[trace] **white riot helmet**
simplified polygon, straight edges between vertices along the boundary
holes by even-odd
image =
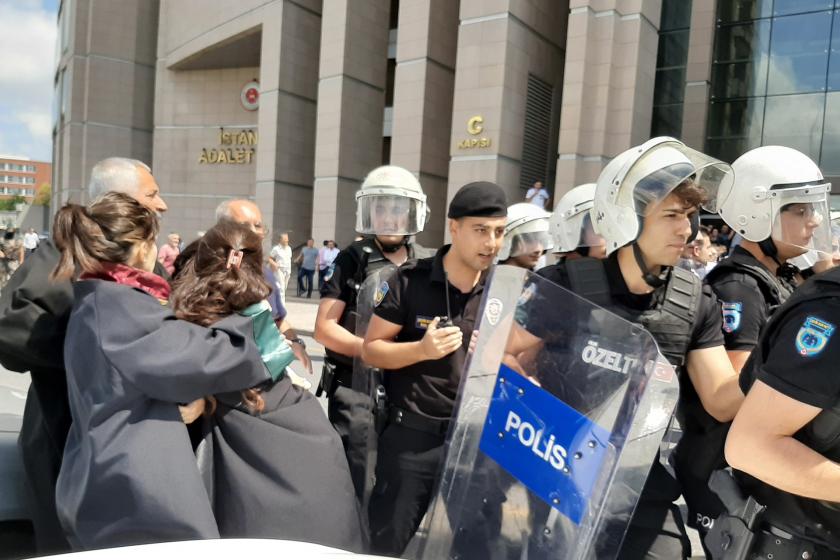
[[[670,137],[657,137],[620,154],[607,164],[597,180],[593,209],[594,230],[605,238],[607,255],[636,240],[640,234],[642,221],[648,208],[666,198],[672,191],[689,178],[706,192],[707,200],[702,206],[710,211],[716,211],[716,199],[719,188],[729,188],[733,180],[731,167],[725,163],[688,147],[678,140]]]
[[[775,258],[779,242],[800,250],[803,254],[809,251],[826,254],[831,254],[831,225],[829,217],[829,196],[831,185],[826,182],[818,166],[806,155],[792,148],[780,146],[764,146],[746,152],[733,163],[734,181],[718,192],[718,211],[725,222],[745,239],[759,243],[765,254]]]
[[[564,194],[555,208],[550,220],[550,231],[552,235],[554,252],[565,253],[574,251],[580,247],[587,247],[603,244],[603,238],[594,233],[590,212],[593,206],[596,187],[596,183],[588,183],[576,187]]]
[[[553,244],[549,230],[549,223],[550,213],[531,203],[525,202],[508,206],[503,245],[497,257],[500,262],[516,256],[542,251],[550,250]]]
[[[356,211],[356,231],[361,234],[378,235],[413,235],[422,231],[429,218],[426,197],[418,180],[412,173],[402,167],[387,165],[372,170],[367,176],[355,196],[357,206]]]

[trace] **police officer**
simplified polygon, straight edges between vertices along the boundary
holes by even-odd
[[[595,232],[592,223],[590,210],[593,206],[596,187],[596,183],[587,183],[574,188],[563,195],[552,213],[550,221],[550,230],[553,240],[553,251],[560,254],[560,262],[581,257],[589,257],[601,259],[606,256],[605,240]]]
[[[699,226],[699,206],[731,178],[730,166],[693,150],[673,138],[659,137],[624,152],[609,163],[598,178],[592,211],[596,231],[605,238],[608,256],[603,260],[588,258],[575,259],[539,270],[538,274],[647,329],[658,343],[660,351],[679,372],[681,391],[678,414],[681,424],[697,415],[711,416],[720,421],[729,421],[744,398],[723,346],[720,310],[715,296],[694,274],[674,266]],[[688,558],[690,546],[678,507],[673,503],[680,495],[680,486],[656,457],[624,540],[619,558]],[[507,350],[513,356],[540,343],[540,337],[563,328],[561,313],[556,328],[546,327],[544,333],[519,333],[518,342]]]
[[[780,146],[767,146],[748,151],[733,163],[734,181],[717,192],[717,208],[725,222],[743,237],[742,243],[734,248],[731,254],[708,273],[706,280],[721,301],[725,347],[734,369],[739,373],[758,340],[759,334],[771,315],[791,294],[796,287],[798,269],[787,261],[803,254],[810,249],[801,237],[808,228],[808,217],[799,214],[810,200],[825,204],[829,192],[818,166],[800,151]],[[704,533],[723,511],[723,504],[707,485],[712,472],[725,467],[724,444],[729,426],[705,415],[695,415],[694,421],[683,426],[683,441],[673,458],[689,511],[689,525]]]
[[[399,265],[415,257],[415,248],[409,237],[422,231],[428,219],[426,197],[417,178],[403,167],[383,166],[369,172],[356,196],[356,231],[364,237],[341,251],[326,274],[315,324],[314,338],[326,347],[326,358],[319,391],[325,392],[329,400],[328,416],[342,439],[358,497],[363,500],[366,475],[366,436],[370,421],[368,396],[353,391],[352,382],[354,359],[360,355],[362,340],[356,333],[355,321],[358,289],[367,277],[389,265]]]
[[[832,559],[840,558],[840,409],[840,377],[837,372],[840,350],[837,328],[840,323],[840,270],[834,268],[808,280],[774,314],[762,332],[758,344],[741,372],[740,383],[747,396],[732,424],[726,444],[726,459],[736,470],[739,491],[723,492],[730,514],[717,520],[706,540],[714,558]],[[810,248],[819,250],[828,218],[828,205],[816,200],[793,209],[802,221],[802,232]],[[820,185],[800,186],[800,194]],[[742,555],[732,554],[743,549]]]
[[[426,510],[444,452],[444,440],[453,411],[467,349],[483,291],[485,273],[493,263],[503,243],[507,206],[504,193],[499,186],[488,182],[476,182],[463,186],[450,202],[448,228],[453,243],[441,248],[435,256],[406,263],[386,282],[382,283],[376,294],[374,315],[368,328],[362,354],[366,363],[385,369],[388,398],[391,405],[389,422],[379,440],[375,487],[370,503],[370,526],[373,549],[376,553],[399,555],[414,534]]]
[[[498,255],[499,264],[506,264],[534,270],[540,259],[553,245],[551,236],[549,232],[549,213],[533,204],[526,202],[511,205],[507,210],[507,214],[503,245]]]

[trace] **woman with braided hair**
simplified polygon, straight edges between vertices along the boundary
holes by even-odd
[[[341,441],[314,396],[304,388],[290,368],[286,368],[286,374],[246,390],[218,393],[208,399],[203,438],[197,449],[199,466],[204,476],[221,537],[279,538],[305,541],[356,551],[363,548],[363,532],[354,492]],[[185,249],[176,263],[172,302],[176,317],[209,327],[233,315],[255,316],[255,336],[262,347],[265,361],[285,365],[292,361],[292,350],[275,325],[266,299],[271,290],[262,271],[261,238],[246,226],[223,220]]]

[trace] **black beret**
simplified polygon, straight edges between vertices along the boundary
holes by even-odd
[[[460,188],[450,202],[447,216],[451,219],[456,219],[464,217],[507,217],[507,203],[506,196],[502,188],[495,183],[483,181],[468,183]]]

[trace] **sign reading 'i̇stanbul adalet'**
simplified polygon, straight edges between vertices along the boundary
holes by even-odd
[[[219,134],[219,148],[202,148],[198,163],[203,164],[251,164],[254,160],[255,148],[258,140],[257,134],[254,130],[248,129],[236,131],[226,131],[221,127]]]

